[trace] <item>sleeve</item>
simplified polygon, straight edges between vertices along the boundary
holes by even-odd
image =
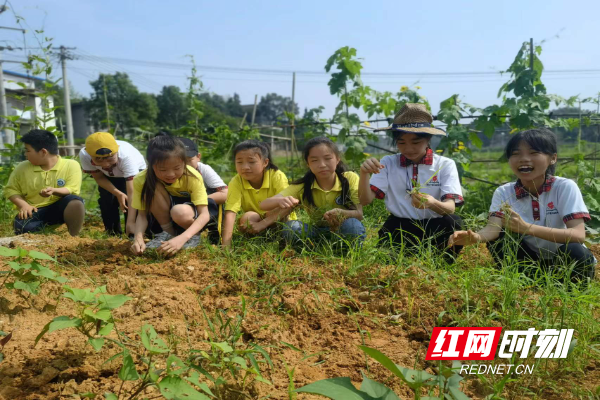
[[[498,187],[495,191],[493,195],[492,202],[489,211],[489,217],[494,217],[503,218],[504,214],[502,211],[502,204],[504,201],[504,195],[503,197],[504,190],[504,186]]]
[[[569,179],[565,179],[564,184],[560,186],[560,191],[558,194],[558,199],[560,203],[559,209],[563,220],[565,223],[570,220],[577,219],[582,219],[587,222],[591,219],[589,212],[585,204],[579,188],[575,182]]]
[[[85,148],[80,151],[79,156],[81,167],[85,173],[92,173],[99,172],[98,168],[96,168],[93,164],[92,166],[91,157],[87,152],[86,153]]]
[[[440,190],[441,196],[440,201],[443,201],[447,199],[454,199],[456,206],[461,206],[465,203],[462,194],[462,190],[456,165],[453,160],[448,159],[443,167],[439,172],[441,184]]]
[[[190,194],[191,199],[192,203],[196,206],[203,205],[208,205],[208,201],[207,194],[203,179],[200,173],[191,167],[188,167],[188,171],[194,176],[187,176],[187,188]]]
[[[22,178],[21,174],[22,168],[20,163],[13,171],[10,175],[7,185],[3,189],[4,193],[4,197],[7,199],[15,195],[20,195],[26,197],[22,190],[21,185]]]
[[[356,205],[360,204],[360,202],[358,194],[359,180],[359,176],[354,172],[349,172],[345,173],[345,175],[348,180],[349,184],[349,185],[351,200],[355,206]]]
[[[225,205],[225,211],[231,211],[237,213],[241,210],[242,197],[242,193],[243,187],[241,183],[241,178],[237,174],[229,183],[227,195],[227,199]]]
[[[80,164],[74,160],[68,160],[69,162],[67,168],[65,188],[69,189],[70,193],[74,195],[79,195],[80,193],[82,181],[82,172]]]
[[[381,159],[380,163],[385,166],[378,174],[372,174],[370,181],[370,189],[374,192],[377,199],[384,199],[385,195],[388,190],[388,183],[389,185],[388,174],[390,173],[390,169],[391,163],[389,162],[390,158],[387,156]]]
[[[145,207],[143,203],[141,198],[143,186],[144,186],[146,173],[144,171],[135,177],[133,181],[134,188],[133,197],[132,207],[137,210],[145,210]]]
[[[278,170],[274,174],[271,182],[275,190],[278,194],[285,189],[289,187],[289,184],[287,176],[282,171]]]
[[[214,170],[210,165],[204,164],[199,163],[199,168],[207,188],[214,189],[218,191],[222,190],[227,187],[227,186],[222,179]]]
[[[139,173],[139,169],[138,164],[137,166],[133,157],[125,153],[126,154],[119,154],[120,168],[123,172],[123,177],[127,180],[132,180],[135,175]]]
[[[283,197],[290,196],[291,196],[302,202],[302,198],[303,186],[302,184],[298,184],[294,185],[290,185],[278,193],[280,195],[285,196]]]

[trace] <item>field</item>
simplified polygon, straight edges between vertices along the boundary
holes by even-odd
[[[127,240],[105,237],[95,206],[92,180],[86,179],[83,191],[88,203],[89,221],[81,238],[70,238],[64,227],[42,234],[0,239],[3,246],[41,251],[56,259],[39,261],[69,280],[65,283],[47,281],[35,296],[24,290],[0,290],[0,332],[12,334],[1,350],[4,358],[0,364],[0,399],[103,398],[108,391],[120,399],[163,398],[155,385],[144,385],[154,374],[175,383],[178,375],[170,369],[178,364],[181,376],[194,376],[189,363],[201,366],[213,379],[200,375],[200,380],[217,399],[269,398],[276,399],[311,399],[319,396],[293,393],[295,389],[324,378],[349,377],[358,386],[363,374],[392,388],[403,399],[415,398],[415,392],[360,349],[361,344],[381,351],[397,364],[436,375],[441,365],[424,359],[434,326],[494,326],[510,329],[574,328],[577,343],[566,360],[512,360],[536,365],[533,375],[470,375],[462,382],[462,391],[471,398],[542,399],[591,399],[600,397],[600,327],[599,318],[600,286],[597,279],[587,287],[572,287],[543,276],[536,280],[519,275],[514,264],[502,270],[495,269],[485,246],[467,248],[455,262],[447,263],[424,242],[417,254],[391,252],[375,247],[376,232],[387,214],[380,201],[366,209],[368,237],[362,249],[336,251],[324,246],[301,252],[280,248],[277,236],[251,239],[236,237],[232,254],[206,244],[165,261],[156,255],[133,257]],[[74,327],[48,332],[34,345],[44,326],[58,316],[80,317],[88,304],[63,296],[65,285],[78,289],[94,289],[105,285],[107,294],[128,296],[128,300],[100,319],[97,307],[92,313],[97,317],[87,337]],[[481,225],[480,208],[472,206],[464,216],[470,227]],[[115,323],[97,352],[90,343],[108,323]],[[495,171],[486,166],[485,179],[509,180],[503,164]],[[153,326],[160,340],[148,340],[147,323]],[[10,236],[10,227],[5,219],[2,236]],[[169,398],[202,398],[188,393]],[[600,244],[591,248],[600,260]],[[487,201],[481,193],[474,203]]]

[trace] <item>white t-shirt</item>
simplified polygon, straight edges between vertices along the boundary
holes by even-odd
[[[79,155],[83,171],[86,173],[93,173],[100,171],[110,177],[123,177],[129,180],[133,179],[134,176],[146,168],[146,163],[142,154],[132,145],[127,142],[118,140],[116,141],[119,146],[117,164],[108,170],[94,164],[92,158],[87,152],[85,148],[81,149]]]
[[[202,176],[206,188],[215,192],[220,191],[227,188],[227,186],[219,175],[215,172],[213,168],[208,165],[199,162],[197,169]]]
[[[589,213],[577,184],[572,180],[560,177],[549,177],[542,187],[540,197],[535,197],[524,189],[520,181],[507,183],[497,188],[494,193],[490,210],[490,216],[502,218],[504,215],[501,209],[503,201],[508,203],[514,211],[518,213],[526,223],[560,229],[566,229],[566,222],[573,219],[583,218],[585,222],[590,220]],[[554,257],[556,250],[563,244],[549,241],[525,234],[523,240],[543,258],[549,259]]]
[[[400,218],[407,218],[419,220],[435,218],[440,218],[440,215],[429,209],[422,210],[413,207],[410,194],[406,191],[413,189],[412,180],[423,186],[420,191],[428,194],[440,201],[450,198],[454,199],[458,207],[463,204],[462,190],[455,162],[448,158],[435,154],[429,149],[418,165],[413,163],[401,154],[389,155],[382,158],[380,163],[385,166],[378,174],[373,174],[370,180],[371,190],[376,193],[376,198],[385,199],[386,208],[392,214]]]

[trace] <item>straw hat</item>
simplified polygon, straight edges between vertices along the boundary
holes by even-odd
[[[380,131],[389,130],[406,133],[424,133],[434,135],[439,135],[446,136],[446,132],[439,128],[434,127],[432,123],[433,118],[424,104],[416,103],[406,103],[395,115],[392,125],[385,128],[375,129],[375,131]]]

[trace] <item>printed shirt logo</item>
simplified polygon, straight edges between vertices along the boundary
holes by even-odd
[[[341,194],[340,196],[339,196],[335,199],[335,203],[338,205],[343,205],[343,202]]]
[[[552,201],[547,204],[546,216],[547,215],[559,214],[559,212],[555,207]]]
[[[437,175],[435,175],[427,182],[427,186],[441,186],[440,181],[439,183]]]
[[[182,196],[189,197],[190,197],[190,193],[185,191],[181,191],[179,192]]]
[[[65,186],[66,183],[64,179],[58,179],[57,181],[57,185],[58,187],[62,187]]]

